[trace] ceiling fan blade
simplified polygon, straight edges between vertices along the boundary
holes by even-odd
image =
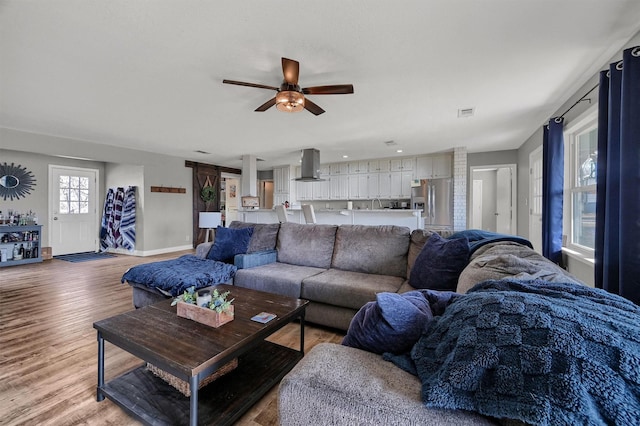
[[[278,91],[280,89],[277,87],[253,83],[249,83],[223,79],[223,83],[243,86],[250,87],[274,90]]]
[[[305,98],[305,103],[304,108],[313,114],[317,116],[325,112],[323,109],[311,101],[307,98]]]
[[[306,88],[301,89],[304,95],[310,94],[312,95],[335,94],[353,94],[354,90],[353,85],[349,84],[344,85],[334,85],[318,86]]]
[[[274,97],[260,106],[256,109],[255,108],[255,112],[263,112],[274,106],[276,102],[276,98]]]
[[[282,57],[282,65],[284,80],[289,84],[294,85],[298,85],[299,71],[299,62],[297,61]]]

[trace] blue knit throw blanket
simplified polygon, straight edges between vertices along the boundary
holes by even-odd
[[[184,255],[178,258],[164,261],[147,263],[135,266],[126,271],[121,280],[122,284],[126,281],[158,290],[167,295],[175,297],[181,294],[187,289],[193,286],[198,289],[216,284],[230,282],[233,278],[237,269],[234,265],[207,259],[203,259],[193,255]]]
[[[627,300],[600,290],[577,285],[536,281],[499,280],[479,283],[465,296],[458,298],[446,308],[445,313],[431,322],[412,350],[411,356],[423,385],[422,398],[428,407],[469,410],[497,418],[518,419],[528,423],[545,425],[612,424],[626,425],[640,424],[640,308]]]

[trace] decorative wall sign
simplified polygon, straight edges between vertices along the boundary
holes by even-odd
[[[12,200],[27,196],[31,191],[35,185],[36,180],[33,174],[28,170],[20,165],[15,166],[13,162],[11,165],[6,163],[0,164],[0,196],[6,201],[8,197]]]

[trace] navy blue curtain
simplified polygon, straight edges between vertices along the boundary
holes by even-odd
[[[543,130],[543,178],[542,217],[542,245],[543,255],[556,264],[560,264],[562,259],[563,203],[564,157],[563,118],[552,118]]]
[[[600,73],[598,136],[596,228],[595,267],[595,283],[597,287],[622,296],[640,305],[640,46],[623,51],[623,60],[610,65],[610,69]]]

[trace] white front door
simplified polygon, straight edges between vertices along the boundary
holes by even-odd
[[[58,255],[94,251],[98,249],[99,234],[98,229],[97,198],[97,170],[56,166],[49,166],[50,203],[49,228],[49,241],[52,248],[52,255]]]
[[[536,251],[542,253],[542,200],[543,196],[542,192],[543,188],[542,183],[543,170],[542,153],[542,147],[539,147],[530,154],[529,163],[530,170],[529,183],[529,239]]]

